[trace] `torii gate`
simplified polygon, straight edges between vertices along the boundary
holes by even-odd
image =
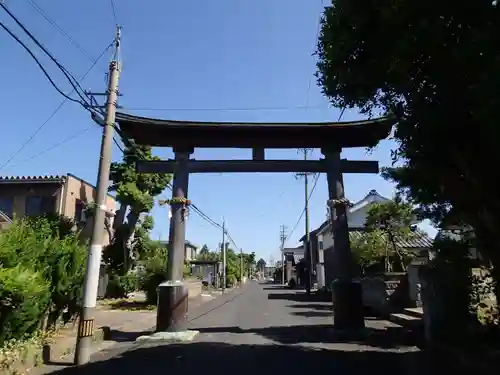
[[[167,282],[160,285],[157,315],[157,331],[173,331],[182,329],[187,320],[187,290],[181,282],[184,259],[185,223],[184,216],[188,193],[189,173],[294,172],[327,173],[330,213],[334,243],[333,252],[325,252],[325,267],[333,276],[333,301],[334,329],[346,333],[357,332],[364,327],[364,319],[361,287],[358,270],[353,261],[349,240],[346,207],[349,203],[344,197],[343,173],[379,173],[378,161],[357,161],[341,160],[341,148],[374,146],[388,136],[395,121],[392,116],[363,121],[328,123],[241,123],[174,121],[139,117],[118,112],[116,118],[122,137],[137,144],[155,147],[172,147],[175,155],[175,160],[159,161],[138,161],[136,168],[139,173],[173,173],[172,205],[172,217],[170,222]],[[252,160],[196,160],[189,157],[196,148],[246,148],[254,150]],[[265,149],[282,149],[319,148],[324,156],[322,160],[265,160]],[[307,253],[305,259],[311,260]]]

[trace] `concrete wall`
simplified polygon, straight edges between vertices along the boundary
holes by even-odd
[[[66,183],[64,187],[61,191],[62,200],[61,203],[61,213],[70,218],[75,220],[78,223],[82,218],[75,217],[77,202],[79,201],[86,205],[95,201],[97,192],[94,186],[72,175],[68,175]],[[80,227],[82,231],[81,233],[83,238],[90,238],[92,229],[93,222],[93,218],[85,218],[85,222]],[[106,204],[107,208],[115,212],[117,208],[117,201],[112,197],[108,195]],[[109,234],[104,237],[103,247],[109,244]],[[113,217],[108,218],[111,228],[113,224]]]
[[[5,198],[12,198],[13,202],[13,219],[22,219],[26,214],[26,204],[27,198],[31,196],[46,197],[53,199],[53,206],[50,212],[61,214],[78,222],[81,218],[75,218],[76,203],[80,200],[84,205],[95,201],[96,193],[94,186],[72,175],[68,175],[60,178],[60,182],[56,181],[36,181],[30,182],[25,180],[0,184],[0,197]],[[90,239],[92,223],[92,219],[88,219],[80,228],[82,231],[82,237]],[[117,205],[116,200],[112,197],[108,195],[107,202],[107,207],[116,212]],[[103,245],[107,245],[110,237],[106,235]],[[0,229],[8,227],[8,223],[2,223]],[[112,216],[109,221],[112,227]]]
[[[16,183],[0,184],[0,197],[14,200],[13,201],[13,219],[19,219],[25,216],[26,210],[26,201],[28,197],[32,196],[49,197],[54,199],[53,213],[59,212],[57,204],[62,183],[52,182],[54,183]]]

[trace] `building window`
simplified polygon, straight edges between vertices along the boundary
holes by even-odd
[[[84,210],[85,206],[83,202],[81,200],[77,199],[76,199],[75,203],[75,207],[74,222],[76,223],[85,222],[85,215]]]
[[[13,198],[11,197],[8,198],[2,197],[0,199],[0,211],[1,211],[11,219],[13,219]]]
[[[54,213],[55,211],[55,197],[50,196],[50,197],[30,196],[26,198],[25,215],[28,216],[40,216],[45,214]]]
[[[323,241],[319,241],[318,244],[318,246],[319,250],[323,250]]]

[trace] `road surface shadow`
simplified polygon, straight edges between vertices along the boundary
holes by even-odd
[[[320,293],[312,293],[308,295],[306,292],[298,291],[294,292],[293,291],[286,293],[268,293],[268,300],[286,300],[296,302],[331,302],[331,298],[328,294]]]
[[[224,327],[194,328],[203,333],[224,333],[247,334],[256,334],[282,344],[288,345],[293,344],[320,343],[326,344],[331,343],[349,343],[385,349],[418,346],[422,346],[420,339],[412,332],[402,327],[389,327],[379,328],[367,327],[362,338],[356,339],[347,339],[336,334],[332,324],[318,325],[280,326],[261,328],[243,329],[239,327]]]
[[[255,373],[265,372],[278,374],[283,372],[297,374],[318,371],[326,373],[351,374],[376,373],[390,375],[420,374],[433,375],[451,371],[447,364],[441,364],[421,352],[404,352],[347,351],[320,349],[309,349],[297,346],[267,345],[234,345],[223,343],[204,343],[197,343],[144,346],[125,352],[113,357],[78,367],[70,367],[52,372],[58,375],[69,375],[90,374],[94,375],[125,374],[152,374],[156,373],[197,374],[214,372],[226,374]]]
[[[333,307],[331,303],[312,303],[302,304],[297,304],[286,305],[290,308],[296,311],[291,311],[290,314],[292,315],[306,317],[333,317]],[[365,306],[364,311],[365,320],[378,320],[382,317],[376,315],[370,308],[366,307]],[[302,311],[297,311],[298,310],[304,310]]]
[[[111,341],[122,342],[134,342],[137,338],[141,336],[148,335],[155,331],[155,327],[153,327],[148,330],[142,331],[131,331],[111,330],[110,333],[110,337]]]

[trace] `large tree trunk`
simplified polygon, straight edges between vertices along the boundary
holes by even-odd
[[[127,223],[123,225],[120,238],[123,251],[124,267],[124,272],[125,274],[130,270],[131,262],[130,264],[132,247],[132,242],[136,227],[139,220],[139,214],[135,212],[132,208],[127,215]]]
[[[113,231],[116,233],[123,224],[126,216],[126,213],[128,206],[124,204],[121,204],[119,209],[116,213],[113,224]]]

